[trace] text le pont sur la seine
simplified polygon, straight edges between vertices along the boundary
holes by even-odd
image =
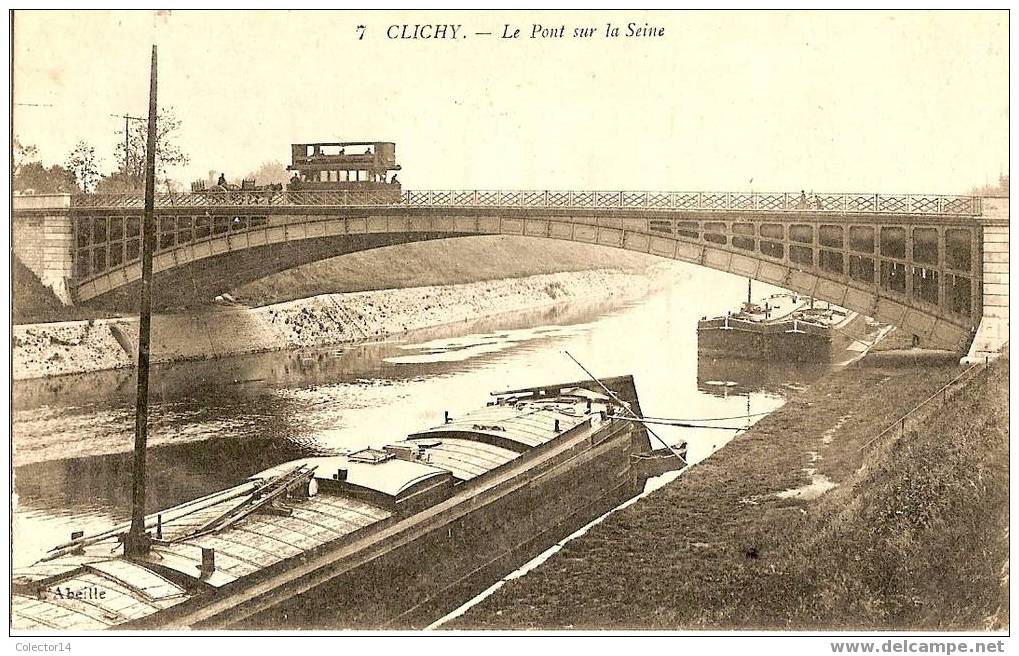
[[[497,30],[476,30],[468,29],[462,24],[394,24],[386,26],[384,33],[386,38],[392,40],[461,40],[475,37],[514,40],[539,40],[609,38],[652,38],[665,36],[665,28],[644,22],[629,22],[624,25],[620,24],[607,23],[603,26],[568,26],[564,24],[548,25],[537,23],[521,26],[505,23]],[[361,41],[369,30],[365,25],[357,25],[357,38]]]

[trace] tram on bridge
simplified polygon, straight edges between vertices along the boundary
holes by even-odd
[[[361,191],[374,192],[391,198],[392,202],[399,202],[402,189],[396,174],[402,168],[396,161],[394,142],[353,142],[328,142],[292,144],[292,163],[286,168],[294,173],[289,185],[289,190],[332,191]]]

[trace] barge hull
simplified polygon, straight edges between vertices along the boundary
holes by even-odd
[[[698,351],[705,355],[734,356],[783,361],[809,362],[830,360],[834,351],[832,341],[829,336],[804,332],[780,332],[768,333],[761,331],[735,327],[727,329],[713,329],[703,328],[698,331]]]
[[[793,362],[829,362],[853,343],[855,334],[865,328],[866,316],[856,315],[839,327],[821,327],[803,321],[795,322],[791,321],[768,324],[729,318],[699,321],[697,333],[699,354],[723,357],[734,357]]]
[[[194,608],[186,604],[160,619],[159,626],[203,628],[266,628],[284,626],[307,628],[421,628],[463,603],[513,569],[638,492],[640,483],[631,465],[631,453],[645,447],[646,435],[632,424],[616,425],[590,436],[579,435],[537,449],[504,472],[494,471],[491,479],[475,481],[449,500],[429,510],[382,524],[367,535],[351,534],[352,540],[265,575],[264,579],[217,596],[217,600]]]

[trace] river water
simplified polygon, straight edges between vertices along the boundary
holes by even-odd
[[[746,295],[745,280],[703,269],[677,266],[664,288],[640,298],[589,300],[420,331],[384,342],[252,355],[155,367],[151,379],[148,513],[239,483],[255,472],[299,457],[381,445],[442,421],[444,410],[456,415],[484,405],[493,391],[586,378],[563,351],[569,351],[598,377],[633,373],[644,415],[687,419],[718,418],[764,413],[779,407],[789,395],[823,374],[824,366],[750,363],[697,358],[696,323],[701,316],[722,313],[737,306]],[[129,519],[135,376],[131,371],[111,371],[13,383],[15,567],[33,562],[51,546],[67,539],[73,529],[89,532]],[[758,417],[710,421],[715,428],[654,427],[665,442],[689,441],[689,461],[698,462],[731,439],[734,428],[748,426]]]

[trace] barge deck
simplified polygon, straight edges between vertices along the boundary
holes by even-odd
[[[121,526],[93,536],[76,535],[42,561],[13,573],[12,625],[18,629],[199,628],[370,628],[423,626],[578,527],[639,492],[643,485],[635,455],[651,451],[646,431],[640,423],[614,418],[622,408],[640,414],[632,377],[603,380],[617,398],[604,394],[592,383],[569,383],[501,393],[486,407],[382,447],[342,455],[308,458],[271,468],[234,487],[147,517],[152,548],[145,556],[124,556]]]

